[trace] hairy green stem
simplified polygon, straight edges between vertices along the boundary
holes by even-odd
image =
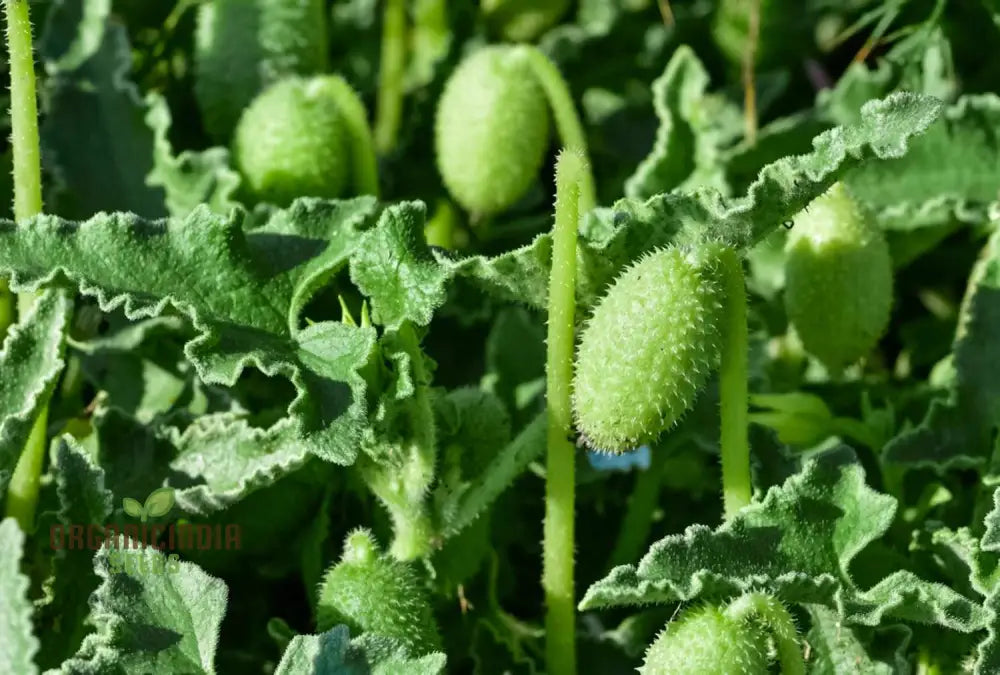
[[[329,81],[333,88],[338,107],[348,129],[351,148],[352,174],[356,194],[379,196],[378,171],[374,144],[364,105],[357,93],[344,78],[338,75],[329,75]]]
[[[8,330],[14,321],[14,297],[5,281],[0,278],[0,345],[1,345]]]
[[[393,455],[389,462],[369,461],[362,470],[366,481],[372,491],[386,506],[393,523],[394,539],[389,552],[399,560],[413,560],[427,555],[431,549],[433,530],[426,506],[426,496],[435,476],[437,435],[430,392],[430,375],[425,366],[417,335],[411,323],[403,323],[397,334],[399,345],[410,357],[415,390],[407,410],[410,432],[402,441],[391,441]]]
[[[383,21],[377,101],[376,100],[375,144],[380,154],[385,154],[393,150],[396,144],[402,116],[404,80],[407,53],[406,18],[406,0],[386,0],[383,16]]]
[[[741,621],[755,619],[766,626],[774,638],[783,675],[805,675],[805,666],[793,618],[781,602],[767,595],[759,593],[749,593],[734,600],[726,609],[726,614],[731,618]]]
[[[581,196],[589,169],[585,156],[579,149],[561,151],[556,166],[556,196],[551,275],[549,286],[547,351],[547,440],[546,509],[544,532],[543,584],[546,603],[546,648],[547,672],[551,675],[571,675],[576,672],[575,637],[574,559],[575,445],[571,439],[572,421],[571,393],[575,335],[575,300],[577,235]]]
[[[24,0],[6,0],[4,4],[7,22],[7,36],[11,82],[10,95],[14,184],[14,217],[19,221],[38,215],[42,209],[40,152],[32,32],[28,2]],[[28,532],[33,529],[42,468],[44,462],[48,404],[41,409],[9,482],[5,515],[15,518],[22,530]],[[18,299],[19,311],[24,315],[34,302],[35,294],[21,294]],[[11,319],[11,312],[8,308],[0,312]]]
[[[580,213],[587,213],[597,206],[595,181],[588,160],[588,146],[585,131],[576,110],[571,93],[567,84],[555,64],[540,50],[531,46],[521,46],[536,77],[545,92],[551,108],[562,146],[567,149],[579,152],[586,165],[580,168],[578,208]]]
[[[724,509],[726,519],[730,518],[743,507],[750,503],[752,494],[749,460],[748,421],[748,353],[747,301],[742,263],[735,251],[726,248],[722,255],[722,272],[726,302],[723,344],[721,357],[720,382],[721,433],[720,437]]]

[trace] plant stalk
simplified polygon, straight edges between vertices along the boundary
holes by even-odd
[[[11,115],[14,188],[14,216],[18,222],[32,217],[42,212],[41,172],[36,89],[31,24],[28,0],[5,0],[4,5],[7,22],[7,36],[11,81]],[[33,528],[42,468],[44,461],[48,408],[47,403],[41,410],[9,482],[5,515],[15,518],[23,531],[30,532]],[[35,302],[35,293],[25,293],[18,296],[19,311],[23,316]],[[12,313],[9,308],[0,312],[10,318]]]
[[[383,155],[393,150],[396,144],[402,116],[404,80],[407,53],[406,38],[406,0],[386,0],[383,16],[383,24],[380,57],[380,67],[377,99],[376,103],[375,144],[379,154]]]
[[[747,302],[744,277],[740,257],[731,249],[725,249],[722,255],[722,272],[726,303],[724,333],[720,372],[721,433],[720,438],[725,519],[729,519],[743,507],[750,503],[752,494],[749,460],[748,419],[748,347]]]
[[[546,603],[546,649],[547,671],[550,675],[572,675],[576,672],[574,572],[575,447],[572,439],[572,411],[571,396],[575,335],[575,299],[577,232],[583,191],[589,171],[585,155],[579,149],[561,151],[556,166],[556,196],[552,262],[549,289],[547,355],[547,440],[546,511],[544,529],[543,585]]]
[[[744,54],[743,69],[745,135],[748,143],[752,146],[756,144],[756,140],[758,128],[758,120],[756,94],[755,69],[759,44],[760,22],[760,0],[746,0],[748,11],[748,33],[746,50]]]
[[[586,165],[580,167],[580,179],[578,203],[579,213],[584,214],[596,208],[597,204],[595,183],[588,157],[588,146],[585,132],[576,110],[570,90],[558,69],[546,55],[535,47],[521,46],[532,69],[545,93],[550,105],[562,145],[565,149],[578,151]]]

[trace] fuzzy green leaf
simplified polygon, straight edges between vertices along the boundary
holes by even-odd
[[[166,560],[164,554],[151,548],[126,548],[126,539],[119,536],[118,547],[101,548],[94,558],[94,569],[102,581],[92,596],[92,620],[98,631],[87,636],[79,652],[63,665],[63,672],[92,673],[176,672],[213,674],[215,653],[221,622],[226,609],[228,590],[224,582],[208,575],[192,563]]]
[[[381,636],[365,635],[351,640],[347,626],[339,625],[319,635],[296,635],[288,645],[274,675],[437,675],[445,669],[445,654],[435,653],[418,658],[409,658],[404,649],[394,641]]]
[[[84,3],[79,0],[63,0],[49,14],[42,44],[56,47],[62,40],[47,35],[77,32],[76,46],[64,54],[43,54],[50,71],[44,99],[45,114],[40,129],[40,137],[47,164],[55,177],[54,194],[48,211],[71,217],[86,217],[98,211],[129,211],[151,218],[166,216],[162,191],[148,184],[145,179],[153,168],[153,134],[144,121],[145,107],[134,84],[127,79],[132,62],[126,28],[107,17],[111,3]]]
[[[14,518],[6,518],[0,524],[0,594],[4,599],[0,612],[0,665],[0,672],[31,675],[39,671],[33,660],[39,646],[33,634],[31,604],[27,596],[29,585],[28,578],[21,573],[20,565],[24,544],[24,536]]]
[[[288,210],[269,213],[260,224],[245,232],[244,214],[238,210],[224,218],[201,206],[184,219],[149,222],[127,214],[100,214],[80,224],[45,215],[19,224],[0,224],[0,273],[11,272],[14,290],[31,290],[65,277],[85,295],[94,296],[105,311],[122,306],[129,319],[157,316],[172,308],[189,318],[199,335],[184,348],[205,382],[232,386],[246,367],[255,366],[267,376],[280,375],[292,381],[299,394],[289,409],[311,451],[330,462],[352,463],[365,413],[364,382],[356,372],[368,360],[374,345],[374,329],[325,322],[299,330],[300,313],[317,285],[316,281],[341,267],[374,208],[374,199],[363,198],[341,202],[299,201]]]
[[[422,203],[410,202],[391,206],[383,212],[377,226],[367,233],[357,252],[351,259],[351,280],[370,299],[374,321],[391,329],[397,329],[406,320],[421,326],[429,324],[434,311],[445,301],[446,284],[451,272],[435,260],[426,244],[423,232],[426,209]]]
[[[64,437],[59,440],[55,450],[54,474],[60,507],[55,519],[45,525],[50,520],[45,513],[40,517],[45,534],[58,533],[54,540],[62,543],[54,553],[53,571],[44,584],[45,598],[39,612],[39,624],[46,627],[40,634],[42,644],[40,659],[43,667],[54,667],[76,652],[87,631],[84,620],[89,611],[88,600],[98,581],[93,572],[93,549],[65,546],[72,527],[104,526],[112,512],[112,493],[105,488],[105,474],[71,438]]]
[[[727,200],[714,190],[656,195],[644,203],[634,200],[620,200],[613,209],[599,209],[582,220],[578,255],[578,300],[584,307],[591,306],[625,265],[652,249],[668,244],[717,241],[742,250],[751,248],[792,217],[844,175],[862,163],[900,157],[906,152],[909,139],[925,130],[937,116],[942,105],[934,98],[897,92],[883,100],[866,103],[856,124],[831,129],[814,138],[812,151],[804,155],[782,158],[763,168],[744,196]],[[545,233],[523,248],[492,258],[474,256],[456,261],[439,254],[439,262],[484,290],[502,298],[543,308],[547,305],[548,274],[551,258],[551,236]]]
[[[954,383],[947,397],[934,400],[922,422],[916,427],[900,434],[885,447],[884,455],[885,461],[911,468],[930,467],[939,469],[983,466],[992,451],[992,431],[1000,421],[1000,354],[996,351],[1000,342],[1000,232],[994,232],[986,246],[984,253],[973,269],[960,316],[959,329],[953,348]]]
[[[229,150],[217,146],[203,151],[187,150],[175,155],[168,136],[171,124],[170,111],[164,98],[156,93],[149,93],[145,101],[146,112],[145,121],[153,133],[153,167],[146,179],[148,185],[161,187],[165,194],[165,204],[170,215],[177,217],[186,216],[200,204],[205,204],[214,212],[225,213],[236,206],[234,195],[240,183],[240,175],[229,166]]]
[[[945,109],[940,119],[929,127],[926,133],[913,141],[905,157],[865,165],[850,173],[845,181],[857,198],[875,212],[883,228],[907,229],[944,223],[954,216],[966,222],[977,223],[984,218],[987,206],[1000,196],[997,186],[1000,182],[1000,142],[996,132],[1000,125],[1000,97],[994,94],[969,95]]]
[[[454,536],[467,527],[487,509],[497,498],[526,468],[528,464],[544,452],[546,445],[546,419],[544,413],[539,415],[504,448],[500,450],[478,476],[471,480],[452,487],[440,496],[439,507],[445,536]]]
[[[875,656],[859,637],[862,630],[842,625],[834,611],[819,605],[811,605],[809,609],[811,627],[805,638],[811,648],[812,656],[809,661],[809,674],[814,675],[840,675],[845,673],[879,675],[891,675],[906,670],[905,649],[909,641],[910,631],[904,627],[894,627],[888,636],[879,635],[879,640],[884,643],[896,642],[895,647],[888,662]]]
[[[715,108],[724,105],[721,99],[706,94],[710,77],[701,62],[690,48],[682,45],[675,51],[664,72],[652,85],[653,101],[656,114],[660,121],[655,144],[649,156],[640,163],[635,172],[625,183],[625,193],[629,198],[643,200],[677,188],[712,187],[722,191],[725,186],[718,159],[720,134],[715,126],[720,116]]]
[[[46,405],[63,367],[63,345],[71,304],[68,294],[54,289],[41,295],[30,312],[9,331],[0,350],[0,369],[3,385],[0,389],[0,498],[6,491],[7,483],[41,409]]]
[[[849,449],[842,446],[807,461],[803,470],[714,530],[700,525],[691,526],[681,535],[670,535],[654,545],[637,566],[626,565],[615,568],[606,578],[592,585],[579,605],[583,609],[732,596],[752,589],[768,591],[786,602],[821,604],[834,607],[849,622],[875,626],[885,617],[947,626],[956,630],[969,631],[981,628],[986,618],[979,607],[945,586],[925,582],[906,571],[895,573],[868,591],[856,588],[850,575],[850,562],[864,547],[887,532],[895,513],[895,500],[870,489],[865,483],[864,472]]]

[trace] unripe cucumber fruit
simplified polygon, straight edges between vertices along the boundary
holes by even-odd
[[[506,40],[524,42],[533,40],[558,21],[569,8],[570,0],[483,0],[480,7],[490,22]]]
[[[893,290],[892,263],[889,248],[883,235],[842,185],[838,183],[797,216],[787,242],[785,303],[788,316],[807,351],[816,357],[832,372],[837,373],[872,350],[889,323]]]
[[[339,109],[338,93],[331,75],[308,78],[289,78],[274,84],[259,95],[243,113],[234,135],[233,151],[236,164],[246,181],[247,186],[257,199],[284,206],[300,196],[338,198],[345,190],[351,176],[351,146],[349,130]]]
[[[719,360],[724,309],[724,293],[720,267],[722,246],[711,244],[693,248],[666,248],[647,255],[618,277],[595,309],[583,333],[577,353],[573,397],[576,426],[591,447],[614,452],[624,451],[653,440],[672,425],[689,409]]]
[[[449,192],[466,210],[479,215],[495,214],[508,208],[524,195],[537,176],[548,146],[549,115],[547,98],[533,71],[524,48],[513,46],[492,46],[478,50],[463,60],[449,78],[438,104],[436,120],[436,150],[438,169]]]
[[[766,633],[749,621],[731,618],[723,610],[711,605],[705,605],[687,611],[683,616],[670,623],[647,650],[643,664],[639,669],[640,675],[755,675],[768,673],[768,641]]]
[[[409,565],[381,553],[370,532],[360,529],[347,535],[341,560],[327,571],[321,586],[317,607],[317,628],[323,633],[338,624],[347,625],[352,633],[368,632],[396,639],[413,655],[420,655],[441,649],[441,639],[426,593]]]
[[[206,129],[217,141],[228,138],[243,110],[260,91],[276,80],[289,75],[306,75],[325,71],[327,61],[326,4],[323,0],[210,0],[199,4],[195,37],[195,93]]]

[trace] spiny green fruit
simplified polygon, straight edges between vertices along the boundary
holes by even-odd
[[[573,400],[577,427],[591,447],[616,452],[628,450],[652,440],[671,426],[685,413],[719,361],[725,297],[719,269],[721,246],[707,245],[695,248],[665,248],[646,256],[619,276],[595,309],[583,333],[577,353]]]
[[[710,604],[688,610],[684,615],[668,624],[646,652],[644,663],[639,669],[640,675],[755,675],[768,673],[768,639],[766,633],[750,621],[731,618],[722,610]]]
[[[438,169],[449,192],[467,210],[478,215],[489,215],[503,211],[523,196],[536,178],[548,147],[549,115],[546,96],[531,67],[525,47],[493,46],[478,50],[464,60],[449,78],[438,104],[436,123],[436,149]]]
[[[525,42],[533,40],[548,28],[555,24],[569,8],[570,0],[483,0],[480,7],[490,22],[505,39],[516,42]]]
[[[351,176],[351,146],[349,130],[339,109],[338,93],[333,76],[320,76],[307,79],[294,77],[279,81],[260,94],[243,113],[234,136],[233,149],[235,161],[253,195],[260,200],[284,206],[300,196],[338,198],[345,190]]]
[[[441,640],[428,598],[410,566],[382,553],[370,532],[360,528],[347,536],[341,560],[327,571],[321,587],[317,607],[317,627],[321,633],[338,624],[348,625],[352,633],[369,632],[398,640],[415,656],[441,649]]]
[[[217,141],[228,138],[243,110],[259,92],[272,82],[289,75],[306,75],[325,71],[327,61],[326,4],[323,0],[210,0],[199,4],[195,37],[195,93],[206,129]]]
[[[832,372],[838,372],[871,351],[887,327],[890,316],[893,288],[892,263],[888,246],[882,234],[854,200],[843,185],[838,183],[797,216],[787,242],[785,303],[788,316],[807,351],[814,355]]]

